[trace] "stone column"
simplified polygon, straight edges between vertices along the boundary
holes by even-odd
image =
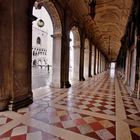
[[[0,12],[2,16],[0,20],[0,110],[2,110],[7,109],[9,100],[10,100],[11,96],[11,95],[13,92],[13,56],[13,18],[12,20],[13,11],[12,0],[6,0],[0,3]]]
[[[73,55],[74,59],[72,60],[74,60],[73,69],[73,79],[77,81],[78,79],[79,81],[79,74],[80,60],[80,45],[76,45],[78,46],[73,46],[74,52],[74,57]]]
[[[140,98],[140,27],[139,29],[139,33],[137,39],[136,53],[136,73],[135,78],[136,76],[135,81],[135,89],[134,90],[137,95],[137,98]]]
[[[69,26],[70,28],[70,22],[69,22],[71,19],[71,11],[69,9],[67,3],[65,7],[63,10],[64,10],[63,13],[64,11],[63,19],[62,34],[62,42],[61,57],[61,87],[63,88],[67,88],[71,87],[71,85],[69,81],[69,64],[70,50],[70,46],[69,48],[70,42],[71,40],[69,35],[70,31]]]
[[[93,43],[89,42],[89,66],[88,70],[89,68],[88,73],[88,77],[92,77],[91,73],[92,65],[92,44]]]
[[[96,74],[98,74],[98,49],[96,47]]]
[[[104,72],[104,56],[102,54],[102,72]]]
[[[85,78],[88,78],[89,74],[89,48],[85,48],[84,51],[84,74]]]
[[[98,54],[97,65],[98,65],[97,68],[97,72],[99,75],[100,71],[100,57],[99,59],[100,55],[100,51],[98,49],[98,53],[96,54]]]
[[[57,34],[52,35],[53,39],[53,56],[52,71],[52,76],[51,87],[55,87],[60,88],[61,86],[61,37],[62,37],[61,33],[57,33]]]
[[[104,73],[104,55],[102,58],[102,70]]]
[[[70,56],[69,51],[70,53],[69,49],[69,45],[70,39],[66,32],[66,31],[61,34],[63,34],[62,37],[62,42],[61,57],[61,88],[69,88],[71,85],[69,81],[69,54]]]
[[[101,68],[102,69],[101,67],[102,63],[101,59],[102,61],[101,56],[101,51],[100,54],[100,73],[102,72]]]
[[[100,50],[98,53],[98,65],[99,63],[98,73],[100,73]]]
[[[95,53],[94,58],[94,75],[96,75],[96,47],[94,47],[94,55]]]
[[[94,73],[94,46],[92,46],[92,67],[91,74],[93,77]]]
[[[100,74],[102,71],[102,53],[100,53]]]
[[[105,70],[105,57],[103,55],[103,73]]]
[[[129,75],[130,67],[129,54],[129,50],[127,50],[126,60],[125,73],[124,84],[127,84],[128,83]]]
[[[106,71],[106,58],[104,56],[104,71]]]
[[[80,73],[80,81],[84,81],[85,80],[84,75],[84,45],[85,41],[84,43],[85,39],[85,35],[83,33],[80,38],[80,43],[81,41],[80,45],[81,43],[80,52],[80,71],[79,69]]]
[[[103,72],[103,57],[101,53],[101,72]]]
[[[14,64],[14,68],[13,72],[14,74],[13,79],[14,77],[14,90],[11,101],[10,100],[11,105],[9,105],[9,108],[13,109],[11,110],[16,110],[16,109],[27,105],[31,103],[32,103],[32,97],[31,78],[31,72],[32,52],[32,8],[31,10],[32,5],[30,5],[30,1],[26,1],[21,1],[20,3],[16,2],[12,5],[14,5],[14,41],[13,39],[14,45],[14,60],[13,58]],[[30,12],[29,10],[30,8]]]
[[[10,66],[8,63],[5,65],[9,65],[9,70],[7,67],[4,72],[7,73],[8,79],[10,78],[10,84],[7,83],[10,89],[10,95],[9,110],[16,110],[19,108],[29,105],[33,101],[32,99],[31,78],[31,73],[32,43],[32,11],[31,6],[32,8],[31,1],[25,0],[27,1],[21,1],[19,2],[11,0],[8,1],[4,10],[8,14],[10,15],[6,15],[6,19],[5,23],[9,24],[9,27],[7,27],[8,31],[2,34],[5,35],[5,39],[6,39],[3,47],[5,48],[5,46],[8,42],[9,45],[6,51],[4,52],[9,53],[10,51],[10,55],[7,54],[7,57],[10,57]],[[10,71],[10,75],[8,75],[9,73],[5,71]],[[8,38],[11,39],[7,39],[7,34],[8,32]],[[9,7],[8,11],[7,12],[7,7]],[[10,20],[10,22],[8,21],[6,20]],[[3,28],[6,29],[6,27]]]

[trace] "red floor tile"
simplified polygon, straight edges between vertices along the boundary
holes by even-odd
[[[100,123],[96,122],[91,124],[90,125],[94,131],[96,131],[104,128]]]

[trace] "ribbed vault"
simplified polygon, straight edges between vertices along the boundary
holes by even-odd
[[[69,0],[69,5],[80,19],[85,22],[85,26],[90,32],[91,35],[92,33],[93,41],[108,57],[110,59],[113,61],[115,61],[117,57],[120,47],[121,44],[120,41],[123,35],[124,35],[125,29],[130,11],[131,10],[132,0],[96,0],[97,5],[96,6],[96,16],[94,20],[94,22],[88,15],[88,0]],[[110,37],[110,42],[109,40]],[[110,45],[110,50],[109,48]]]

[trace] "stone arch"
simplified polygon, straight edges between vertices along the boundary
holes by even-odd
[[[72,80],[77,81],[80,79],[79,76],[80,62],[80,46],[81,48],[80,40],[80,36],[78,27],[74,26],[73,26],[70,31],[72,32],[73,36],[73,47],[72,45],[73,49],[73,75]]]
[[[79,27],[73,26],[71,29],[72,32],[74,37],[74,46],[79,46],[80,48],[80,36],[78,28]]]
[[[40,46],[41,42],[41,38],[39,37],[37,37],[36,44],[39,44]]]
[[[37,2],[38,4],[39,9],[41,7],[39,6],[44,6],[47,11],[49,14],[52,21],[53,26],[53,30],[54,34],[57,34],[62,33],[62,26],[60,16],[56,7],[52,1],[46,2],[48,1],[44,2],[46,1],[37,0],[35,3]]]
[[[61,44],[62,44],[61,42],[62,38],[61,40],[62,34],[62,23],[60,18],[60,14],[56,6],[53,2],[54,1],[47,1],[49,2],[45,1],[38,0],[35,2],[35,6],[37,2],[38,4],[37,8],[38,7],[39,9],[41,5],[42,6],[45,8],[49,15],[51,19],[53,28],[53,34],[51,35],[53,39],[53,43],[52,54],[53,58],[52,59],[52,76],[50,82],[51,80],[50,86],[55,87],[60,87],[60,83],[61,79],[60,81],[61,73]]]

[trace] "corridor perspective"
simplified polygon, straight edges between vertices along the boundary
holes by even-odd
[[[0,140],[140,140],[140,0],[4,0],[0,0],[0,11],[1,15],[0,26]]]
[[[116,140],[114,139],[123,140],[140,140],[140,104],[138,104],[137,100],[129,96],[120,79],[118,74],[113,73],[115,69],[111,69],[111,70],[89,79],[86,81],[82,81],[68,89],[54,89],[49,87],[35,90],[34,99],[34,103],[27,107],[17,110],[16,112],[10,111],[0,112],[0,139],[3,140],[95,140]]]

